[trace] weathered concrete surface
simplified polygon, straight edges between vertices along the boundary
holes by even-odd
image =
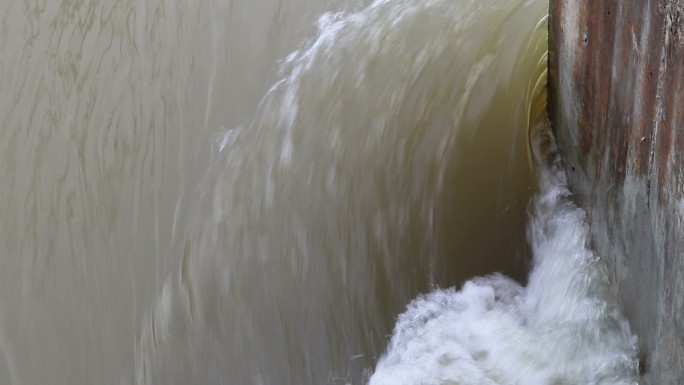
[[[643,385],[684,384],[684,31],[684,0],[551,0],[550,39],[550,110],[572,188],[580,204],[587,209],[592,227],[594,248],[608,261],[621,300],[639,341],[642,358]]]

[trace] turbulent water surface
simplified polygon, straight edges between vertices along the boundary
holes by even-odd
[[[571,203],[553,151],[553,141],[542,127],[530,142],[531,127],[542,118],[545,105],[547,0],[297,0],[101,1],[1,1],[0,64],[0,384],[582,384],[626,384],[635,381],[635,341],[612,296],[600,259],[589,249],[583,212]]]

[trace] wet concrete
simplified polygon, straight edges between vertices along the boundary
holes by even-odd
[[[642,360],[643,384],[684,384],[684,168],[684,0],[550,0],[550,110],[571,186],[579,203],[587,209],[592,228],[593,246],[609,264],[611,277],[617,284],[618,296],[638,337]]]

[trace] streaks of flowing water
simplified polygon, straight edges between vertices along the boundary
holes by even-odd
[[[179,270],[168,277],[155,304],[147,314],[136,355],[137,383],[210,383],[229,378],[231,383],[365,383],[384,347],[395,316],[416,294],[497,270],[523,279],[525,270],[525,209],[535,183],[529,160],[527,130],[545,75],[546,35],[546,3],[542,1],[389,1],[377,1],[357,10],[327,13],[319,18],[317,34],[283,61],[280,80],[267,92],[252,122],[232,129],[216,141],[220,147],[200,191],[199,203],[186,234]]]
[[[210,160],[211,139],[221,125],[232,127],[247,120],[277,73],[277,60],[293,49],[309,23],[300,23],[303,14],[320,12],[327,4],[322,0],[245,1],[215,0],[197,2],[171,1],[63,1],[27,0],[0,2],[0,328],[7,365],[15,367],[17,384],[111,384],[133,361],[135,342],[140,332],[143,317],[170,271],[177,270],[182,238],[198,184]],[[0,383],[4,384],[3,357],[0,353]]]

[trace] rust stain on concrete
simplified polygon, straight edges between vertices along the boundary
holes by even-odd
[[[639,338],[644,361],[644,384],[684,384],[684,284],[679,283],[684,273],[684,136],[684,0],[551,0],[549,29],[550,55],[549,113],[552,117],[571,186],[579,202],[587,209],[592,226],[593,241],[599,253],[607,259],[627,313]]]

